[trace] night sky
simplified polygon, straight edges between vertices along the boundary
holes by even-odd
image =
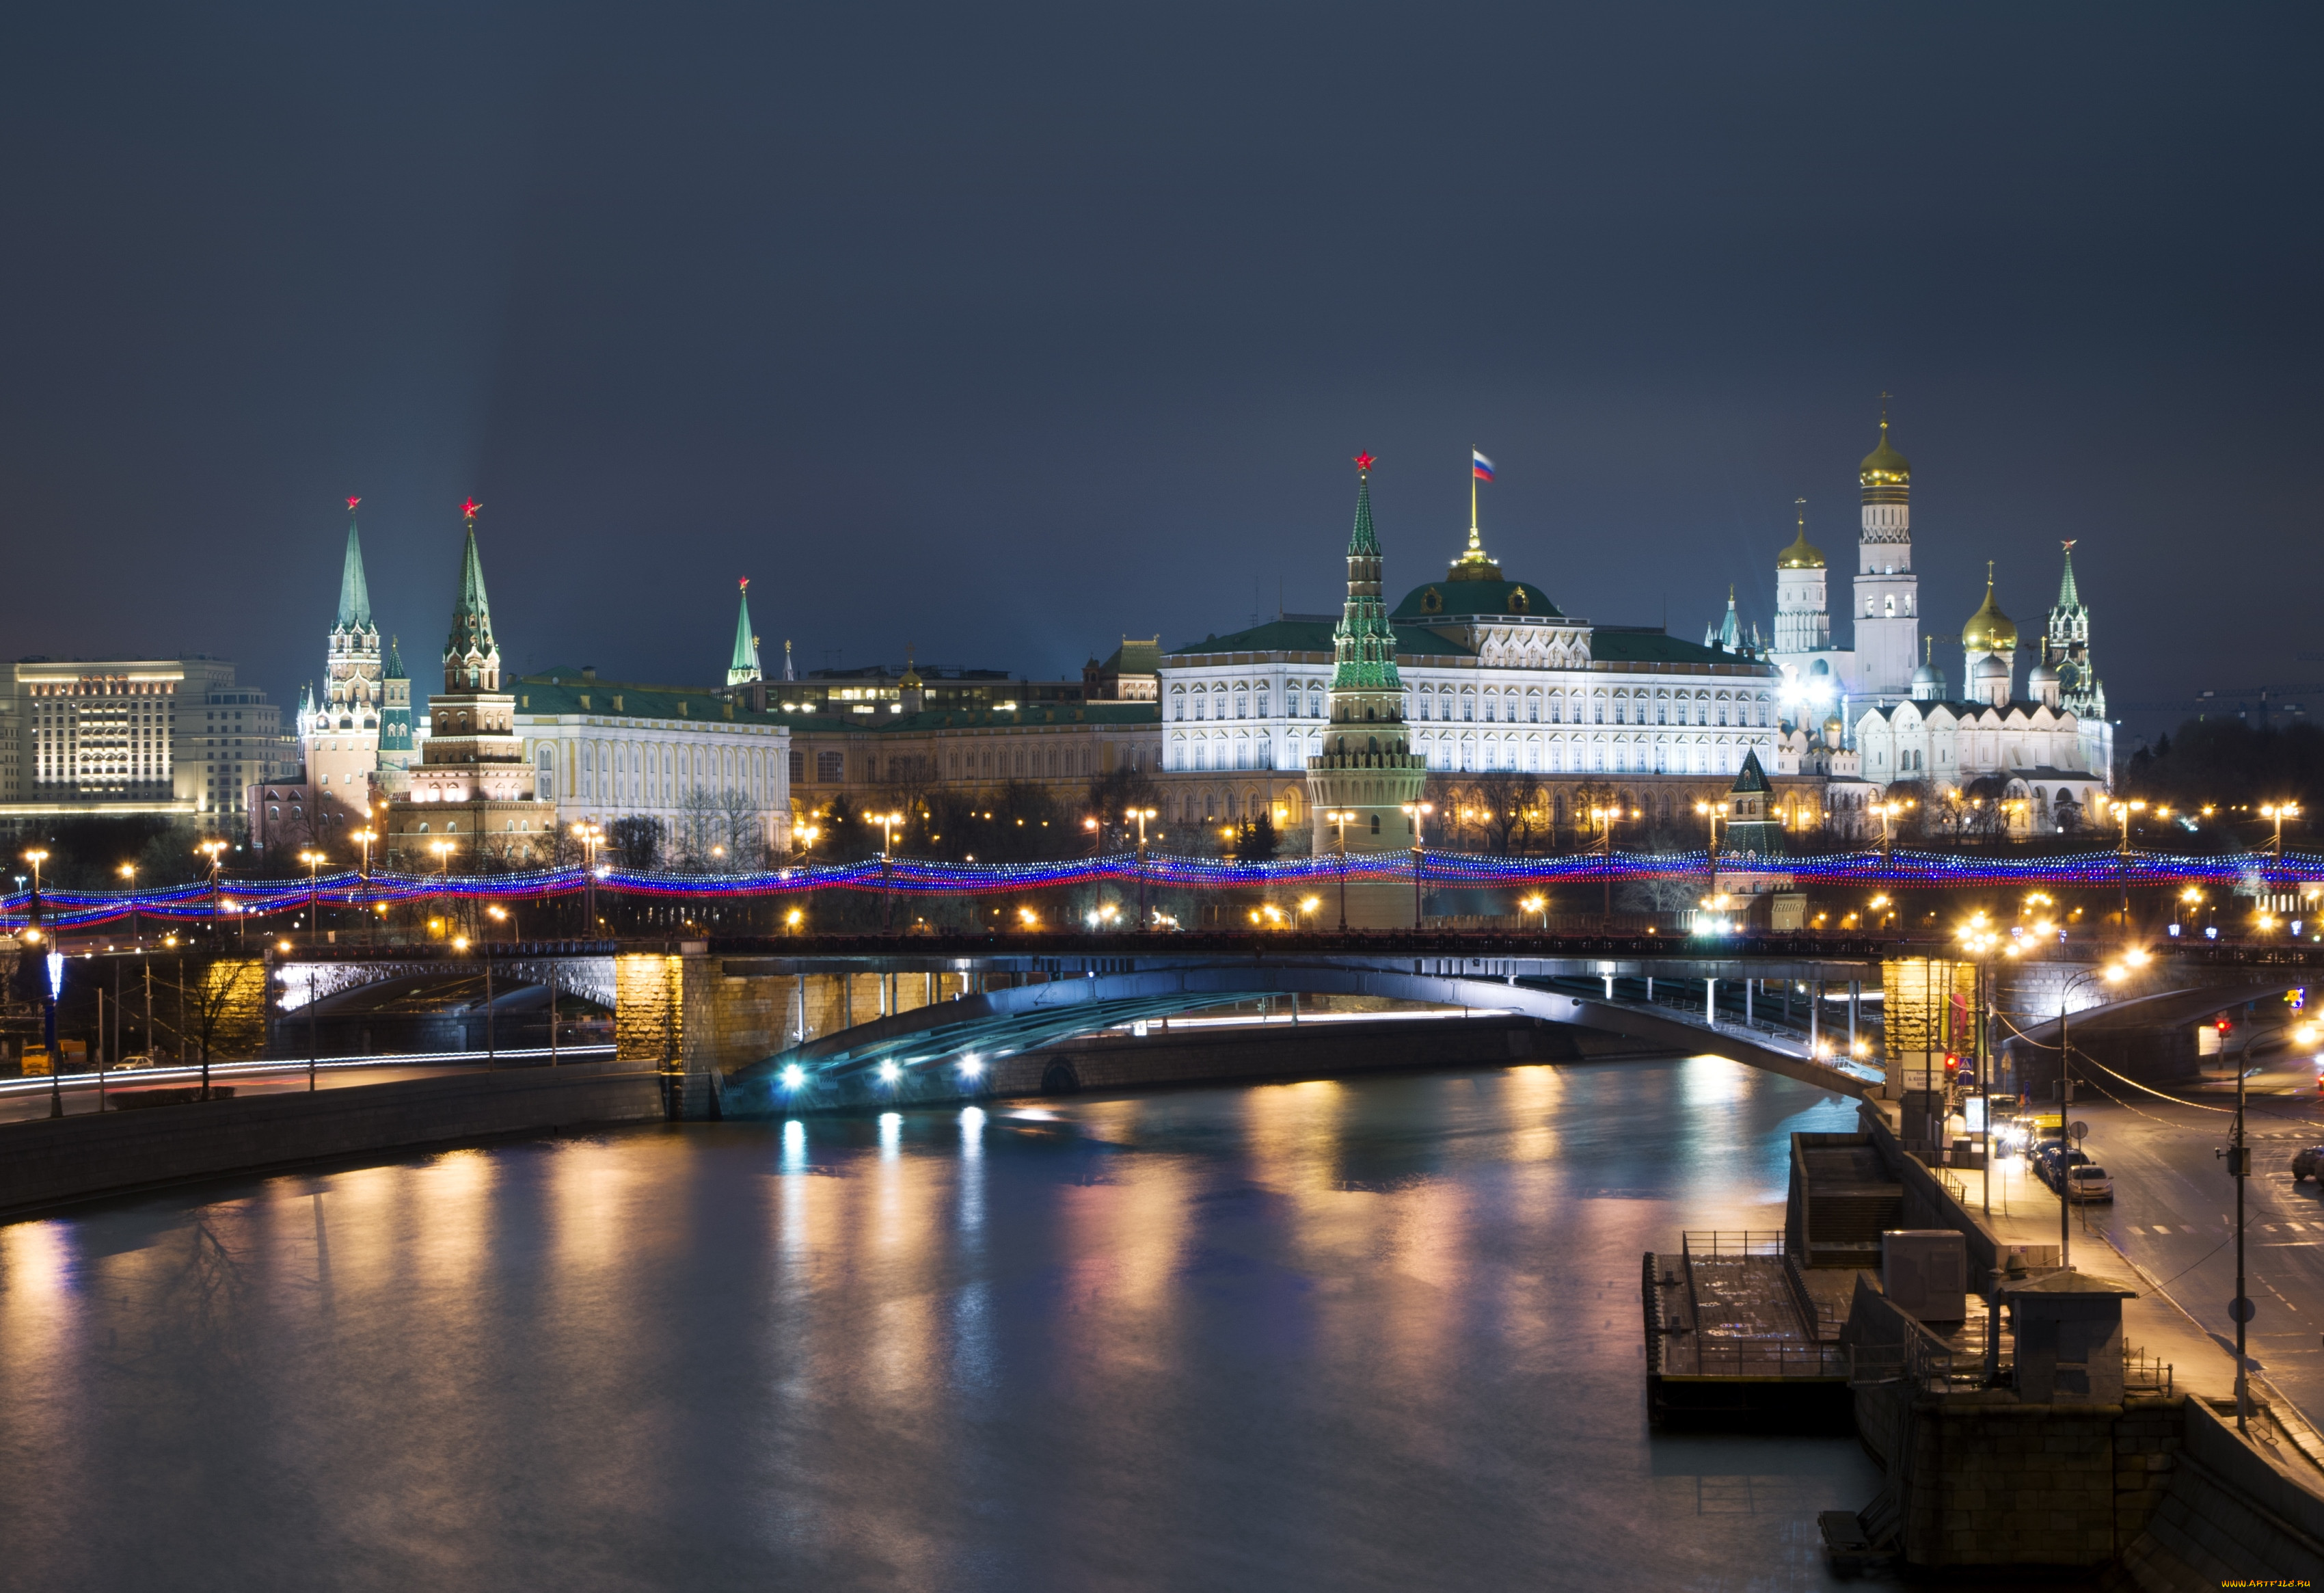
[[[1882,390],[1915,474],[1915,562],[1947,672],[1993,558],[2003,607],[2030,632],[2056,592],[2059,538],[2074,537],[2099,670],[2117,706],[2324,676],[2318,625],[2319,12],[2312,6],[1333,7],[28,5],[2,29],[0,476],[7,529],[0,654],[231,656],[281,701],[321,671],[350,495],[359,495],[375,608],[424,689],[449,621],[464,496],[475,495],[501,644],[515,669],[581,662],[631,680],[722,679],[742,575],[772,666],[903,657],[1067,675],[1129,632],[1178,644],[1275,610],[1335,607],[1359,447],[1370,449],[1392,594],[1439,575],[1465,537],[1468,448],[1498,460],[1484,511],[1488,549],[1573,614],[1699,635],[1731,584],[1764,627],[1796,495],[1840,576],[1853,570],[1856,460],[1873,445]],[[2131,709],[2126,743],[2177,716]]]

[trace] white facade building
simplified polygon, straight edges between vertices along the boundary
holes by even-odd
[[[724,804],[730,792],[753,814],[764,844],[779,851],[790,846],[790,732],[776,715],[752,709],[721,690],[644,685],[597,679],[594,671],[556,669],[512,681],[515,700],[514,722],[538,800],[554,802],[561,827],[584,820],[609,826],[624,818],[657,819],[674,840],[704,799]]]
[[[1473,544],[1441,579],[1412,589],[1389,614],[1404,706],[1401,731],[1429,773],[1538,774],[1562,810],[1566,796],[1558,784],[1700,776],[1724,790],[1754,749],[1772,769],[1778,736],[1776,668],[1759,660],[1674,638],[1656,628],[1604,625],[1563,615],[1539,587],[1504,579],[1499,567]],[[1310,759],[1325,752],[1327,699],[1334,668],[1333,616],[1287,616],[1240,633],[1212,636],[1164,655],[1159,662],[1165,788],[1201,787],[1203,808],[1169,818],[1238,818],[1252,801],[1272,803],[1278,825],[1309,823],[1299,781]],[[1674,808],[1665,791],[1653,818],[1691,821],[1692,792]]]

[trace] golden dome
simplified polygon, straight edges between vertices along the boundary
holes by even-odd
[[[2015,652],[2018,638],[2016,626],[1998,607],[1995,600],[1992,566],[1989,561],[1987,589],[1982,605],[1964,627],[1962,634],[1962,645],[1969,653]]]
[[[1778,570],[1804,569],[1823,569],[1828,566],[1824,553],[1807,540],[1804,528],[1804,512],[1800,515],[1795,541],[1779,554]]]
[[[1911,471],[1909,462],[1891,447],[1888,439],[1888,423],[1884,416],[1882,422],[1879,440],[1875,449],[1862,459],[1859,466],[1859,484],[1864,487],[1909,486]]]

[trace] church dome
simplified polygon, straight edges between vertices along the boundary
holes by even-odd
[[[2057,671],[2046,662],[2036,663],[2029,674],[2029,686],[2037,686],[2058,683],[2061,678]]]
[[[1989,564],[1987,589],[1982,605],[1963,628],[1962,645],[1969,653],[1996,653],[2015,652],[2018,637],[2016,626],[1998,607],[1995,600],[1991,568]]]
[[[1911,680],[1912,686],[1916,689],[1923,687],[1935,688],[1941,685],[1941,679],[1930,663],[1925,662],[1915,670]]]
[[[1823,569],[1827,567],[1825,553],[1806,540],[1803,517],[1800,523],[1795,540],[1779,554],[1778,570],[1808,569]]]
[[[2010,673],[2009,667],[1997,657],[1989,655],[1979,660],[1970,671],[1972,684],[1980,685],[1992,681],[2007,680]]]
[[[1891,447],[1888,438],[1888,422],[1883,418],[1880,437],[1875,449],[1859,462],[1859,484],[1865,487],[1909,486],[1911,471],[1909,462]]]

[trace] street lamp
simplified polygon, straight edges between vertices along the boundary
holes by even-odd
[[[1520,901],[1520,908],[1526,912],[1537,912],[1540,916],[1542,931],[1546,934],[1546,912],[1547,899],[1545,894],[1537,893]]]
[[[2122,828],[2119,853],[2120,919],[2123,934],[2126,940],[2130,933],[2127,903],[2127,882],[2130,854],[2128,830],[2132,814],[2144,810],[2146,804],[2143,800],[2126,802],[2117,800],[2113,802],[2114,814]]]
[[[128,890],[131,896],[133,917],[133,937],[138,949],[142,952],[142,922],[134,882],[138,866],[134,861],[120,865],[117,871],[128,883]]]
[[[585,911],[587,922],[585,927],[587,938],[595,938],[598,926],[595,902],[597,870],[596,857],[598,849],[604,840],[605,833],[602,826],[593,821],[576,821],[570,831],[585,848]]]
[[[1611,927],[1610,893],[1612,873],[1611,865],[1611,825],[1625,817],[1637,818],[1636,810],[1627,812],[1618,805],[1591,808],[1590,817],[1600,829],[1600,849],[1605,860],[1601,875],[1604,890],[1602,911],[1603,927],[1610,932]]]
[[[208,859],[213,909],[212,919],[214,938],[216,934],[216,921],[221,910],[219,903],[219,872],[223,855],[227,848],[227,842],[214,838],[201,842],[195,850]]]
[[[1423,926],[1423,894],[1425,824],[1426,818],[1434,812],[1434,805],[1424,801],[1403,805],[1401,810],[1410,820],[1415,837],[1413,848],[1415,895],[1415,929],[1417,932]]]
[[[310,946],[315,944],[318,925],[318,911],[317,870],[321,862],[327,860],[327,855],[318,850],[306,849],[299,853],[299,859],[309,867],[310,880],[309,928]]]
[[[375,941],[376,914],[371,911],[368,881],[368,862],[369,847],[377,838],[375,832],[367,827],[354,832],[350,838],[357,842],[363,849],[360,867],[361,896],[364,905],[367,940]]]
[[[1872,810],[1879,815],[1882,825],[1882,852],[1884,863],[1889,860],[1892,854],[1893,838],[1891,821],[1904,811],[1904,804],[1898,801],[1889,801],[1875,804]]]
[[[2274,859],[2280,866],[2282,857],[2282,826],[2284,819],[2298,817],[2301,810],[2297,803],[2280,803],[2262,804],[2259,810],[2263,817],[2270,819],[2273,821],[2273,848]]]
[[[892,896],[890,885],[892,869],[892,847],[895,829],[905,822],[905,814],[890,811],[872,815],[872,820],[881,827],[883,838],[881,858],[881,867],[883,906],[883,932],[889,932],[891,928],[892,915]]]
[[[1346,863],[1345,826],[1360,816],[1351,810],[1332,810],[1323,814],[1324,820],[1335,827],[1339,866],[1339,884],[1340,904],[1339,931],[1343,933],[1348,930],[1346,916]]]
[[[1138,828],[1137,869],[1139,881],[1139,912],[1140,931],[1149,928],[1147,908],[1146,880],[1147,821],[1158,816],[1158,810],[1150,807],[1134,808],[1125,810],[1125,820],[1135,822]]]
[[[1716,893],[1718,836],[1720,825],[1730,820],[1729,804],[1723,802],[1714,803],[1705,801],[1697,801],[1694,811],[1706,819],[1709,835],[1707,854],[1711,877],[1711,889]]]

